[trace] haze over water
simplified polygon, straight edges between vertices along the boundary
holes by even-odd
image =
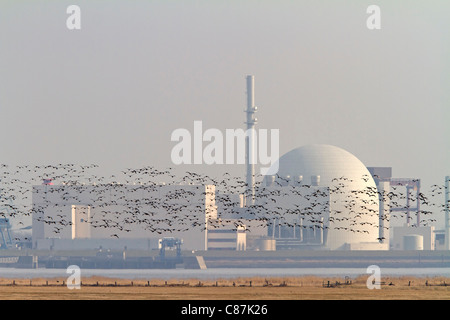
[[[332,277],[337,276],[353,278],[362,275],[368,275],[365,268],[216,268],[203,270],[175,269],[117,270],[111,269],[81,269],[81,277],[99,276],[104,277],[128,279],[161,279],[165,280],[174,279],[211,279],[247,277],[286,277],[309,276]],[[27,279],[40,278],[67,277],[66,269],[22,269],[0,268],[0,276],[3,278],[23,278]],[[450,268],[381,268],[381,276],[401,276],[430,277],[439,276],[450,277]]]

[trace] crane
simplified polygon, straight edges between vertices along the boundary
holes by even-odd
[[[6,249],[12,246],[12,239],[10,233],[11,226],[8,218],[0,218],[0,249]]]

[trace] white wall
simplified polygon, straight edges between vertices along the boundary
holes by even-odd
[[[76,205],[71,206],[72,215],[71,219],[72,223],[72,239],[87,239],[91,238],[91,221],[90,206]]]

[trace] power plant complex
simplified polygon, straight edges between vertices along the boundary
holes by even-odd
[[[100,184],[94,185],[66,184],[53,185],[48,179],[41,185],[33,186],[32,247],[39,250],[116,249],[133,249],[146,250],[161,249],[164,239],[179,239],[183,250],[196,251],[231,250],[239,251],[318,250],[326,251],[335,250],[449,250],[449,176],[445,180],[445,230],[437,230],[422,220],[420,204],[423,196],[420,192],[420,179],[398,179],[392,177],[392,169],[388,167],[367,167],[356,157],[347,151],[333,145],[308,145],[293,149],[280,157],[276,164],[278,171],[274,174],[266,175],[258,182],[252,158],[253,135],[249,134],[246,138],[246,173],[244,189],[239,193],[227,193],[219,190],[217,185],[207,183],[159,184]],[[246,131],[252,132],[257,122],[255,115],[257,111],[254,101],[254,76],[247,76]],[[393,219],[397,215],[401,216],[402,223],[395,225]],[[402,204],[395,196],[404,190]]]

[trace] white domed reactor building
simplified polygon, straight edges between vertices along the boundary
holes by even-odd
[[[363,163],[352,154],[340,148],[329,145],[309,145],[294,149],[282,156],[275,165],[279,166],[278,174],[271,176],[265,176],[260,186],[256,188],[256,215],[262,213],[268,222],[268,235],[276,239],[277,248],[284,249],[367,250],[381,250],[388,249],[386,245],[379,242],[379,218],[378,214],[379,204],[377,187],[371,175]]]

